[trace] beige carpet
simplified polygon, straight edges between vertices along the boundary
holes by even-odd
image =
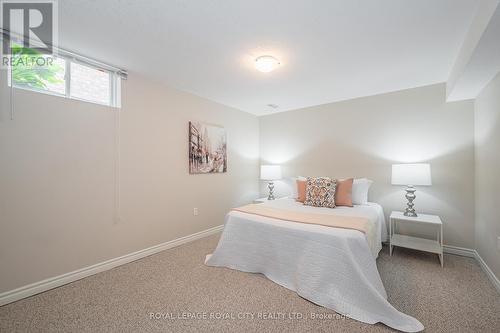
[[[381,324],[369,325],[336,316],[334,312],[313,304],[258,274],[250,274],[223,268],[205,267],[203,263],[205,255],[215,249],[219,235],[190,243],[5,306],[0,307],[0,332],[173,332],[343,332],[383,332],[392,330]],[[500,332],[500,297],[474,259],[445,254],[445,267],[441,268],[435,255],[396,248],[392,258],[385,247],[377,262],[390,302],[398,309],[417,318],[424,324],[427,332]],[[150,319],[151,314],[165,317],[158,319]],[[199,319],[187,318],[196,314]],[[210,316],[219,318],[210,320]],[[321,319],[318,315],[327,316]]]

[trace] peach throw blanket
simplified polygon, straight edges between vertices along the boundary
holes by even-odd
[[[357,230],[367,234],[370,227],[368,218],[358,217],[334,215],[310,213],[279,209],[259,204],[250,204],[244,206],[231,209],[234,211],[258,215],[265,217],[301,223],[321,225],[325,226]]]

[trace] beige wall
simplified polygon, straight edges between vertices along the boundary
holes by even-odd
[[[388,214],[393,210],[402,210],[405,205],[403,187],[390,186],[391,164],[403,162],[429,162],[432,168],[433,186],[417,188],[416,206],[417,212],[439,214],[444,222],[444,240],[446,244],[469,248],[474,248],[474,113],[472,101],[445,103],[445,85],[441,84],[330,104],[260,117],[260,144],[262,163],[274,163],[283,165],[284,176],[303,175],[307,176],[356,177],[367,177],[375,181],[370,193],[370,200],[380,203]],[[279,194],[287,194],[287,187],[283,184],[276,184]],[[265,187],[261,185],[261,195],[266,195]],[[425,230],[416,230],[421,234],[429,235]]]
[[[249,202],[258,195],[259,131],[258,117],[154,83],[132,73],[127,81],[123,82],[121,118],[121,220],[117,224],[114,217],[115,197],[115,140],[116,110],[93,104],[19,90],[14,91],[15,120],[9,120],[9,90],[6,85],[5,71],[0,71],[0,258],[0,293],[31,283],[68,272],[222,224],[225,214],[230,207]],[[197,120],[226,126],[228,141],[228,173],[213,175],[189,175],[187,164],[187,126],[189,120]],[[193,207],[199,207],[199,216],[193,216]]]
[[[476,206],[476,222],[475,227],[476,249],[480,255],[497,277],[500,278],[500,251],[497,247],[497,239],[500,235],[500,218],[499,214],[500,204],[499,194],[500,184],[500,73],[482,92],[476,100],[475,107],[475,133],[476,137],[475,156],[476,194],[475,198]]]

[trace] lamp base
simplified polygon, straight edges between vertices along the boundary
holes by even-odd
[[[415,213],[415,211],[408,211],[408,209],[406,209],[404,213],[404,216],[411,217],[418,217],[418,214]]]
[[[406,199],[408,200],[407,207],[404,212],[404,216],[412,217],[416,217],[418,216],[415,211],[413,202],[416,197],[415,193],[417,191],[416,190],[412,185],[408,185],[406,189]]]
[[[271,200],[275,200],[274,193],[274,184],[272,181],[268,183],[269,193],[268,198],[266,199]]]

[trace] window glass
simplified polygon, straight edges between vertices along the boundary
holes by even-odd
[[[11,76],[14,86],[21,88],[33,90],[46,91],[53,93],[64,95],[66,91],[65,74],[66,61],[62,58],[50,57],[33,50],[15,45],[12,47],[13,51],[12,69]]]
[[[108,105],[110,104],[111,89],[110,84],[110,73],[106,71],[72,62],[71,65],[71,80],[70,85],[71,97]]]
[[[81,100],[105,105],[115,107],[121,107],[120,77],[112,72],[95,67],[90,64],[84,64],[71,58],[67,58],[62,55],[57,56],[47,56],[35,50],[23,47],[13,42],[11,45],[13,51],[11,65],[9,72],[10,77],[9,84],[15,87],[40,92],[45,92],[63,97]],[[68,74],[66,68],[70,71]]]

